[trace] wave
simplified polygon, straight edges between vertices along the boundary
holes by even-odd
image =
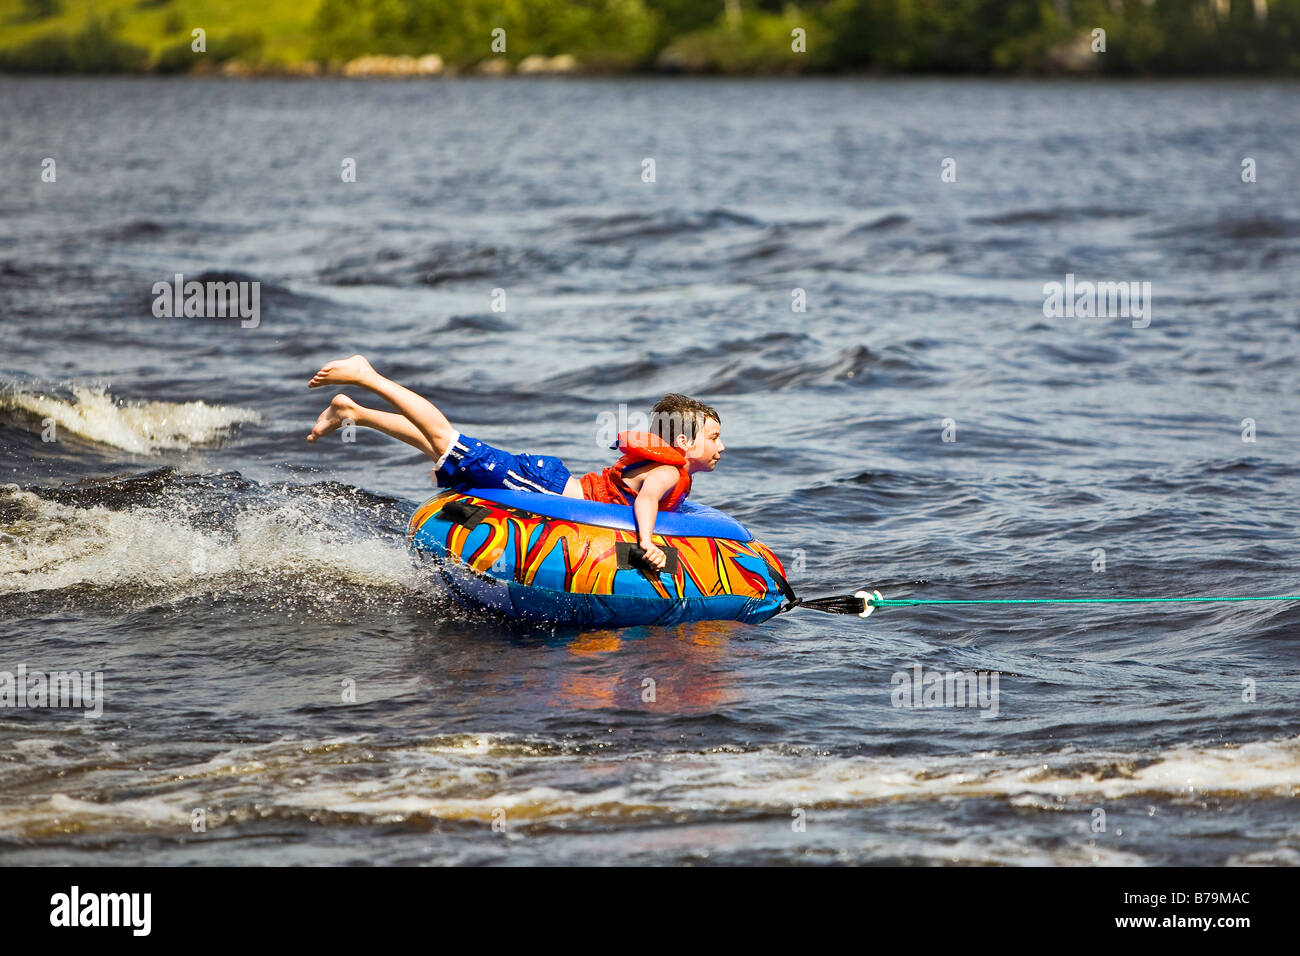
[[[321,281],[332,286],[354,286],[367,285],[400,286],[418,285],[437,287],[448,283],[491,278],[496,285],[533,274],[555,274],[561,272],[579,257],[576,253],[562,255],[552,250],[544,252],[536,248],[455,240],[442,242],[418,252],[405,251],[389,248],[348,256],[326,266],[317,273]]]
[[[0,288],[25,284],[33,278],[33,270],[21,268],[9,261],[0,263]]]
[[[900,227],[911,223],[911,218],[905,215],[897,213],[884,215],[869,222],[863,223],[854,227],[845,234],[844,239],[859,235],[877,232]]]
[[[723,340],[714,347],[720,354],[731,355],[741,352],[767,352],[774,355],[786,355],[792,350],[813,342],[812,337],[806,332],[772,331],[753,336]],[[678,357],[683,360],[690,356],[692,350],[683,350]]]
[[[573,389],[600,386],[623,386],[634,387],[636,383],[647,380],[664,371],[661,362],[646,360],[632,360],[627,362],[616,363],[604,362],[555,375],[536,383],[539,389],[545,391],[567,391]]]
[[[719,228],[737,226],[760,228],[766,225],[757,218],[722,208],[688,212],[670,211],[647,213],[622,213],[605,216],[580,216],[570,217],[562,222],[575,233],[574,240],[580,243],[597,244],[618,241],[667,238],[685,233],[706,233]]]
[[[503,316],[499,314],[485,314],[483,315],[452,315],[441,325],[429,331],[433,332],[508,332],[514,329],[513,324]]]
[[[1131,218],[1145,215],[1144,211],[1101,207],[1049,207],[1043,208],[1016,210],[993,215],[970,217],[969,222],[976,225],[1010,226],[1086,221],[1105,218]]]
[[[1110,480],[1107,484],[1110,488],[1126,492],[1171,493],[1187,492],[1200,488],[1237,496],[1247,491],[1289,487],[1300,475],[1300,467],[1284,461],[1276,461],[1261,457],[1248,456],[1237,458],[1195,459],[1175,465],[1158,468],[1149,468]],[[1154,429],[1163,426],[1160,420],[1143,421],[1141,426]],[[1174,419],[1171,427],[1176,428],[1186,420]]]
[[[168,230],[163,225],[155,221],[147,219],[133,219],[106,227],[98,231],[97,237],[109,241],[130,241],[159,238]]]
[[[1136,239],[1172,239],[1193,242],[1204,241],[1291,238],[1300,236],[1300,221],[1263,213],[1229,213],[1209,221],[1196,224],[1182,224],[1163,229],[1137,234]]]
[[[185,282],[195,281],[206,285],[210,283],[257,283],[261,300],[264,306],[272,305],[280,312],[293,308],[304,309],[318,309],[323,306],[328,307],[337,307],[337,303],[328,298],[304,292],[296,292],[285,286],[250,274],[232,270],[207,270],[195,275],[185,275]],[[162,281],[171,281],[173,276],[163,276]]]
[[[214,591],[273,593],[288,581],[306,580],[320,600],[376,588],[416,589],[420,583],[391,513],[396,503],[327,484],[267,492],[258,497],[237,493],[253,486],[238,476],[177,476],[169,469],[142,476],[94,481],[38,493],[0,485],[0,596],[100,587],[155,603],[159,595],[171,600]]]
[[[1110,365],[1117,364],[1123,360],[1124,356],[1120,348],[1101,344],[1096,340],[1067,342],[1060,345],[1049,343],[1040,344],[1033,348],[1034,353],[1044,359],[1045,362],[1073,367],[1088,365]]]
[[[5,417],[32,431],[39,432],[51,421],[56,432],[63,430],[95,442],[138,454],[150,454],[165,450],[186,450],[196,446],[211,445],[227,438],[236,425],[259,421],[261,417],[255,410],[233,406],[210,405],[202,401],[179,403],[156,401],[126,401],[114,399],[103,386],[72,385],[67,388],[68,398],[14,387],[0,391],[0,413],[9,412]]]
[[[787,747],[716,749],[706,753],[605,753],[598,756],[492,734],[459,734],[395,744],[367,736],[310,740],[289,739],[219,751],[199,763],[183,760],[130,775],[130,792],[121,799],[103,799],[102,787],[122,787],[112,779],[117,767],[97,752],[63,790],[37,802],[15,793],[0,802],[0,830],[35,837],[54,824],[75,822],[81,832],[142,831],[187,825],[193,806],[220,806],[206,821],[218,827],[267,818],[320,825],[461,823],[488,824],[503,810],[514,825],[537,833],[580,825],[587,829],[618,828],[634,823],[745,819],[769,815],[789,820],[792,806],[823,813],[886,804],[997,800],[1020,812],[1090,811],[1099,801],[1135,799],[1184,803],[1218,798],[1251,799],[1290,798],[1300,786],[1300,738],[1264,740],[1232,746],[1180,746],[1145,754],[1095,752],[887,757],[839,756]],[[26,749],[29,762],[67,768],[65,755],[35,745]],[[360,777],[340,772],[363,760],[371,771]],[[600,787],[564,785],[564,780],[602,779]]]
[[[719,374],[698,390],[703,393],[740,394],[795,387],[811,387],[846,384],[876,384],[875,371],[907,376],[925,370],[923,364],[907,358],[880,356],[863,345],[855,345],[839,351],[828,359],[784,363],[773,367],[732,363],[720,370]]]

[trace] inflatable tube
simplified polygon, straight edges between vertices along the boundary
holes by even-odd
[[[471,492],[445,490],[422,505],[410,519],[407,546],[423,562],[433,567],[452,595],[467,606],[490,609],[520,620],[584,626],[670,625],[695,620],[736,620],[756,625],[777,614],[785,597],[793,597],[778,558],[739,522],[715,509],[685,501],[678,511],[658,514],[653,538],[669,559],[659,573],[645,564],[637,543],[633,508],[555,495],[494,489],[476,489]]]

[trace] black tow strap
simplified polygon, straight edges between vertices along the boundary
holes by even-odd
[[[864,609],[864,600],[853,595],[835,595],[809,599],[799,599],[781,610],[784,611],[796,606],[834,614],[860,614]]]

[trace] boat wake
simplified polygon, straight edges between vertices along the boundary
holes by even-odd
[[[0,389],[0,418],[35,433],[66,431],[92,441],[136,454],[151,454],[166,450],[182,450],[215,444],[228,437],[239,424],[258,421],[261,417],[255,410],[233,406],[210,405],[202,401],[178,403],[158,401],[124,401],[113,397],[105,387],[75,384],[48,393],[10,386]]]
[[[167,467],[143,475],[92,480],[47,489],[0,485],[0,597],[57,592],[94,593],[116,605],[137,606],[201,595],[234,593],[266,596],[282,590],[314,594],[319,601],[350,594],[349,600],[390,603],[393,591],[416,591],[420,583],[402,539],[406,505],[339,484],[261,486],[235,475],[183,475]]]

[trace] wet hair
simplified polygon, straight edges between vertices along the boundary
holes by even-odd
[[[654,406],[650,417],[652,432],[669,444],[676,444],[677,435],[683,435],[692,443],[707,420],[712,419],[720,423],[720,417],[713,407],[678,393],[667,393]]]

